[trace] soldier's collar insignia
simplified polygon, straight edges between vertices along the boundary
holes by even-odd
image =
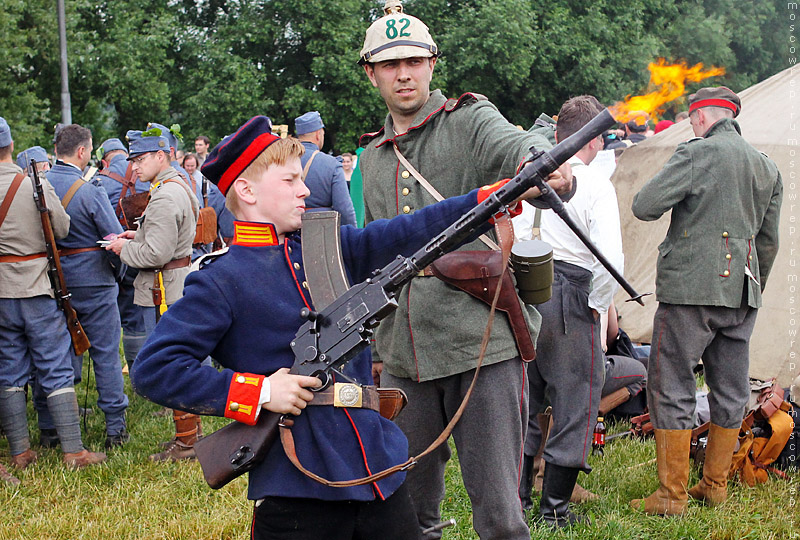
[[[278,237],[273,224],[267,223],[240,221],[236,220],[234,223],[235,230],[232,245],[238,245],[248,247],[254,247],[273,246],[278,245]]]

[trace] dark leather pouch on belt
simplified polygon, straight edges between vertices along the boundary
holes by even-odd
[[[379,399],[381,416],[393,421],[406,405],[408,401],[406,394],[401,389],[395,388],[377,388]]]
[[[437,278],[455,287],[486,303],[491,305],[503,265],[502,253],[498,251],[457,251],[445,255],[430,265]],[[520,301],[510,273],[506,270],[497,309],[506,313],[522,360],[526,362],[534,360],[536,355],[529,329],[524,317]]]

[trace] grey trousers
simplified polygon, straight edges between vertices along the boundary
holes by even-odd
[[[472,504],[473,526],[481,539],[504,540],[530,540],[530,535],[521,506],[518,490],[524,431],[528,410],[527,387],[524,365],[518,358],[481,367],[477,383],[465,411],[452,433],[457,450],[463,481]],[[460,405],[474,374],[474,369],[464,373],[420,383],[404,378],[395,377],[383,370],[380,386],[402,388],[408,396],[409,403],[395,421],[409,438],[409,455],[418,455],[441,433]],[[427,528],[441,521],[439,506],[445,495],[444,471],[451,452],[445,442],[437,450],[422,458],[418,464],[408,472],[406,481],[421,529]],[[425,540],[441,538],[441,531],[425,535]]]
[[[749,394],[749,341],[756,320],[757,310],[746,306],[737,308],[659,303],[654,319],[652,345],[648,368],[648,404],[653,425],[658,429],[692,429],[696,387],[693,369],[702,357],[706,382],[710,390],[709,399],[711,421],[718,426],[730,429],[740,427]]]
[[[573,265],[556,261],[552,298],[547,302],[536,307],[542,316],[542,324],[537,344],[537,359],[527,365],[530,383],[530,424],[536,423],[536,415],[543,411],[546,402],[551,403],[553,422],[543,456],[545,462],[565,467],[578,468],[588,473],[591,469],[586,461],[589,454],[604,380],[605,360],[602,351],[599,320],[595,320],[588,303],[591,272]],[[526,443],[526,454],[535,455],[541,436],[537,428],[528,432],[530,436]]]

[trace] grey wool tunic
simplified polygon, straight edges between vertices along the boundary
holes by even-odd
[[[545,150],[552,146],[544,137],[519,130],[507,121],[489,101],[467,94],[458,99],[448,100],[436,89],[414,119],[408,132],[395,136],[391,115],[387,115],[384,127],[380,131],[362,136],[361,143],[365,148],[359,160],[364,182],[366,218],[368,222],[413,212],[436,201],[400,163],[392,147],[394,141],[403,155],[445,198],[461,195],[481,186],[514,176],[517,167],[533,146]],[[422,382],[465,372],[475,367],[489,312],[488,305],[433,277],[418,277],[403,288],[398,298],[399,308],[381,323],[377,330],[374,352],[390,374]],[[519,355],[505,314],[498,313],[483,363],[488,365],[511,359]],[[541,319],[533,306],[522,305],[535,344]],[[460,248],[465,251],[490,249],[478,240]]]

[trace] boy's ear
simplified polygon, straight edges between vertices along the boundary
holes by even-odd
[[[239,200],[246,204],[254,204],[256,200],[250,185],[250,180],[239,176],[233,183],[230,189],[234,190]]]

